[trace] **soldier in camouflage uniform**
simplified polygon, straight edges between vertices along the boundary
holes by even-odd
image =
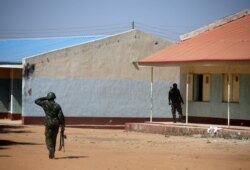
[[[61,131],[64,131],[65,123],[64,116],[61,108],[59,104],[58,104],[53,100],[57,97],[56,96],[53,92],[51,92],[47,94],[47,97],[42,97],[35,100],[35,103],[43,108],[43,109],[45,113],[45,123],[44,121],[45,128],[45,132],[46,142],[47,148],[49,152],[49,158],[51,159],[55,158],[55,151],[57,135],[59,130],[60,125],[61,127]]]
[[[183,122],[183,118],[182,111],[181,103],[185,104],[184,103],[184,102],[181,95],[176,83],[174,83],[173,86],[174,87],[170,89],[168,99],[169,99],[169,103],[171,106],[172,110],[172,114],[174,122],[175,124],[176,122],[176,109],[179,115],[179,121],[182,122]]]

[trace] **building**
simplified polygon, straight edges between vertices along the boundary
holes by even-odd
[[[30,57],[24,58],[23,61],[25,75],[23,79],[23,103],[22,118],[24,124],[41,124],[43,121],[44,114],[42,109],[34,104],[34,100],[39,97],[44,96],[51,91],[55,92],[57,96],[57,102],[61,105],[66,118],[66,124],[123,124],[126,122],[139,122],[149,120],[150,114],[153,108],[157,113],[154,118],[158,120],[165,120],[171,115],[166,98],[168,89],[173,82],[179,82],[179,68],[156,68],[153,75],[151,68],[139,68],[136,61],[144,57],[169,46],[171,42],[165,40],[143,32],[138,30],[131,30],[126,32],[110,36],[94,41]],[[154,78],[155,83],[153,95],[150,90],[151,79]],[[153,100],[153,96],[157,96],[157,100]],[[164,103],[167,107],[157,107],[163,105]],[[156,107],[152,108],[152,101]]]
[[[27,72],[23,72],[22,58],[29,56],[37,55],[43,53],[53,50],[68,47],[82,43],[86,42],[103,37],[104,36],[79,36],[77,37],[62,37],[40,38],[31,38],[7,39],[1,39],[0,42],[0,119],[5,119],[16,120],[21,119],[22,115],[22,81],[23,75],[27,75]],[[25,70],[27,71],[27,65]],[[31,67],[29,70],[33,68]]]
[[[0,119],[7,119],[16,120],[21,119],[21,115],[22,97],[21,88],[22,90],[22,64],[17,62],[0,62]]]
[[[180,83],[181,93],[186,98],[184,111],[186,115],[186,122],[207,123],[223,124],[230,125],[250,125],[250,92],[249,88],[250,84],[250,10],[245,10],[217,21],[180,37],[182,41],[167,48],[159,51],[146,58],[139,60],[139,64],[143,66],[167,67],[176,66],[180,66],[181,70]]]

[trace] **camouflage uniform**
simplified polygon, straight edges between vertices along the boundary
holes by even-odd
[[[182,103],[184,104],[184,102],[181,96],[179,89],[177,88],[177,84],[175,83],[174,82],[173,87],[169,92],[169,103],[171,106],[172,110],[172,114],[174,121],[175,124],[176,122],[176,109],[179,115],[179,121],[181,122],[183,121],[182,118],[183,117],[182,112],[181,102]]]
[[[49,152],[49,158],[52,159],[53,159],[55,155],[55,151],[57,135],[59,130],[59,126],[61,126],[61,130],[64,131],[65,122],[63,113],[61,108],[59,104],[57,104],[54,100],[56,97],[54,93],[53,92],[49,92],[51,93],[48,93],[47,97],[42,97],[35,100],[35,103],[38,105],[42,107],[45,113],[45,119],[44,123],[45,127],[45,132],[46,142],[47,148]]]

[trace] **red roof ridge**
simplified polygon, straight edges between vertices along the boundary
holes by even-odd
[[[183,41],[196,36],[200,34],[201,33],[208,31],[225,24],[231,22],[240,18],[246,16],[250,14],[250,10],[248,9],[241,11],[232,15],[225,17],[214,22],[197,29],[193,31],[186,34],[181,35],[180,37],[181,41]]]

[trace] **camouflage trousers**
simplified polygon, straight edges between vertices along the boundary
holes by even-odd
[[[172,110],[170,111],[172,111],[172,115],[175,123],[176,121],[176,110],[178,112],[179,116],[179,121],[182,121],[182,116],[183,118],[182,114],[182,110],[181,103],[172,103],[171,106]]]
[[[45,139],[47,148],[50,154],[50,155],[54,156],[56,146],[56,142],[57,136],[59,130],[59,126],[55,126],[51,127],[45,126]]]

